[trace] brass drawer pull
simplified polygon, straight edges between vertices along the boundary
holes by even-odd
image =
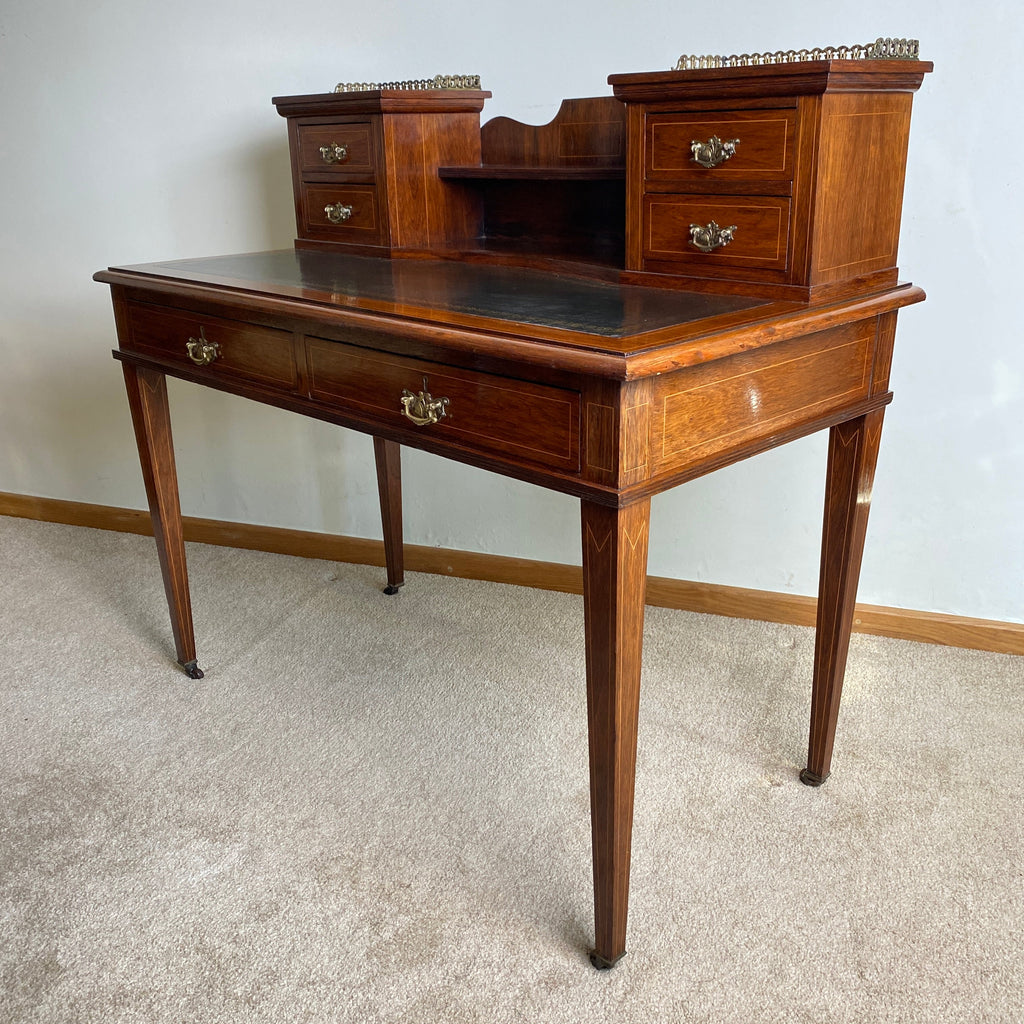
[[[220,356],[220,348],[218,343],[207,340],[204,334],[204,328],[201,327],[199,339],[189,337],[186,347],[188,356],[197,366],[206,366],[215,361]]]
[[[348,158],[348,151],[346,146],[333,142],[331,144],[318,147],[322,160],[328,164],[333,164],[343,162]]]
[[[338,224],[351,218],[353,211],[352,205],[339,203],[325,205],[324,212],[328,220],[333,224]]]
[[[427,382],[424,377],[423,390],[416,394],[406,389],[402,391],[401,400],[402,412],[405,417],[418,426],[430,425],[436,423],[446,415],[446,411],[449,404],[449,398],[443,397],[435,399],[427,389]]]
[[[690,233],[692,244],[704,253],[709,253],[718,248],[724,247],[733,241],[737,226],[720,227],[713,220],[706,225],[690,224]]]
[[[723,141],[717,135],[713,135],[707,142],[692,140],[691,147],[694,161],[706,168],[712,168],[726,161],[735,154],[739,139]]]

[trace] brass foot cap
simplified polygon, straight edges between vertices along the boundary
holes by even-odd
[[[815,787],[821,786],[829,776],[830,772],[823,775],[819,775],[808,768],[804,768],[800,773],[799,778],[804,785]]]
[[[598,954],[596,950],[592,950],[589,954],[590,961],[595,968],[599,970],[608,970],[615,966],[615,964],[625,956],[625,951],[611,959],[608,959]]]

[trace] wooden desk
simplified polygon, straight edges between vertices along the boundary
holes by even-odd
[[[820,429],[830,431],[808,763],[801,780],[820,785],[829,771],[884,405],[898,308],[924,298],[912,285],[894,286],[825,302],[637,287],[513,267],[441,260],[384,258],[302,249],[112,269],[95,275],[112,288],[119,347],[170,610],[178,661],[199,679],[188,587],[165,376],[176,377],[368,433],[374,437],[390,593],[402,584],[400,445],[406,445],[577,496],[581,503],[596,933],[593,963],[609,967],[625,953],[626,927],[650,497],[680,483]]]

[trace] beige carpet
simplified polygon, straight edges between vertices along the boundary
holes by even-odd
[[[0,517],[0,1022],[70,1022],[531,1022],[1018,1022],[1024,1019],[1024,767],[1024,659],[855,636],[831,780],[818,791],[801,786],[813,637],[811,630],[648,609],[628,956],[612,972],[596,973],[585,958],[592,931],[581,599],[420,574],[395,599],[381,595],[381,570],[203,546],[189,547],[203,681],[190,681],[175,666],[153,543],[146,539]]]

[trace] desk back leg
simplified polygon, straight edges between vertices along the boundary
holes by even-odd
[[[384,593],[393,596],[404,583],[404,563],[401,476],[401,446],[397,443],[378,437],[373,438],[384,541],[387,582]]]
[[[165,377],[163,373],[134,366],[124,361],[122,366],[167,600],[178,662],[191,678],[203,678],[197,662],[178,489]]]
[[[649,498],[618,510],[582,501],[582,522],[585,622],[596,943],[590,959],[596,968],[609,968],[625,954],[632,828],[650,504]]]
[[[818,600],[808,764],[800,775],[801,782],[813,786],[821,785],[829,775],[839,708],[855,608],[856,596],[882,424],[882,409],[831,428],[830,435]]]

